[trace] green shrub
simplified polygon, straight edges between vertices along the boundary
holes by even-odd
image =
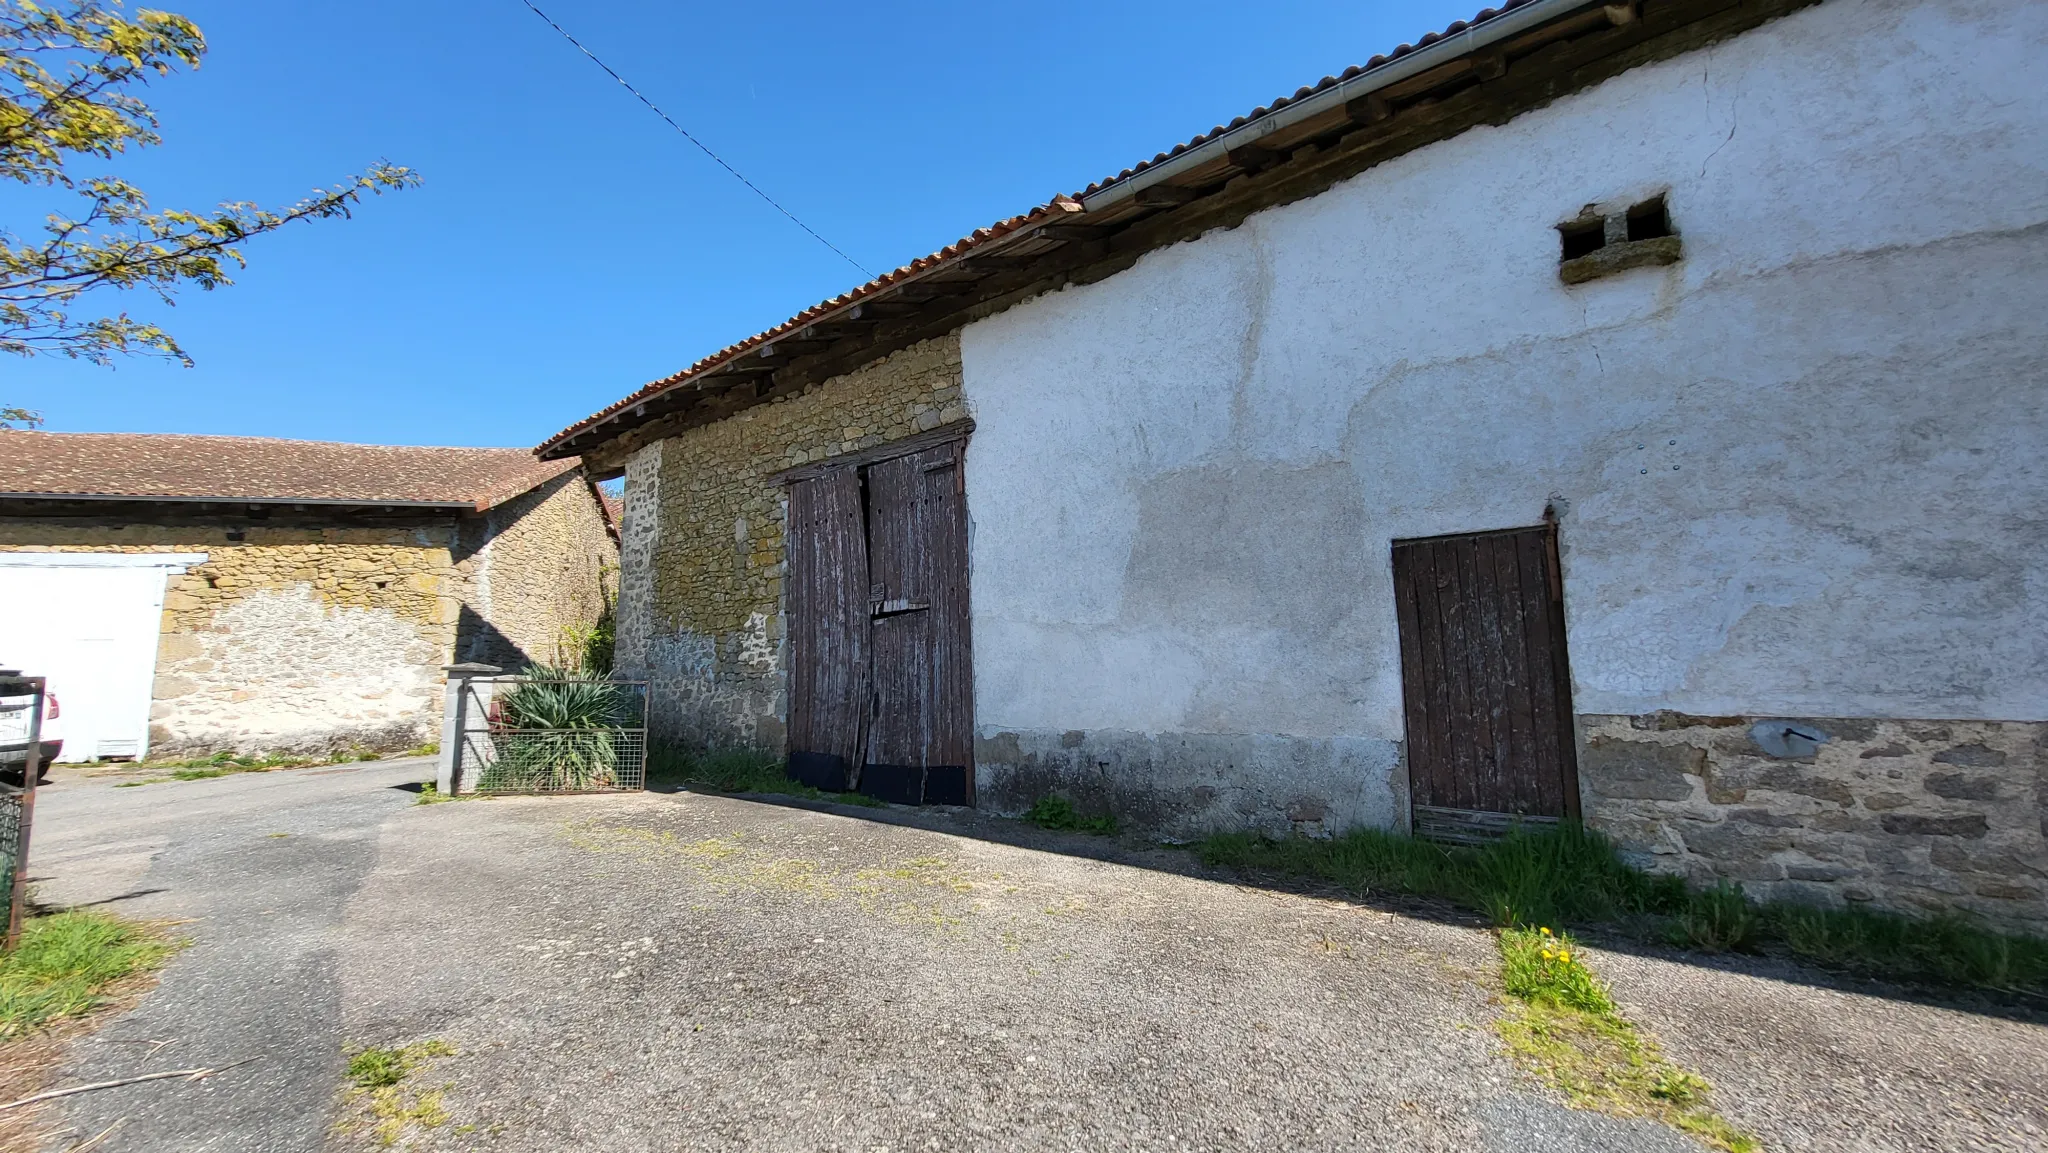
[[[494,758],[479,776],[479,791],[545,790],[574,791],[615,785],[618,765],[616,730],[634,723],[633,702],[623,687],[601,676],[587,675],[577,670],[536,665],[527,667],[511,688],[494,699],[491,732]]]

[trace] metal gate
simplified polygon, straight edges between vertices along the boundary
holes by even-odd
[[[1514,824],[1548,824],[1580,812],[1562,597],[1554,524],[1526,528],[1393,542],[1392,557],[1401,650],[1410,789],[1416,831],[1436,839],[1473,842],[1495,838]]]
[[[595,678],[522,676],[469,677],[455,698],[457,738],[452,769],[455,791],[488,794],[558,794],[635,791],[645,788],[646,730],[646,683]]]

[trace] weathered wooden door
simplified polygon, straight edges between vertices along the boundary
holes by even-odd
[[[1418,833],[1453,840],[1476,840],[1499,834],[1516,818],[1540,824],[1579,814],[1561,583],[1553,525],[1528,528],[1393,542],[1392,556],[1401,649],[1411,801]]]
[[[862,476],[857,468],[843,468],[791,485],[787,518],[787,581],[789,676],[789,736],[792,769],[805,782],[821,788],[844,789],[852,782],[852,770],[860,764],[871,692],[869,651],[868,565]]]
[[[898,803],[972,804],[972,692],[967,569],[967,522],[960,464],[964,445],[957,440],[827,471],[792,482],[790,494],[788,600],[791,773],[821,788],[852,788]]]
[[[964,804],[970,801],[971,687],[966,590],[966,518],[957,445],[944,445],[872,465],[867,469],[872,663],[875,703],[863,777],[878,795],[938,794],[922,798],[930,802]]]

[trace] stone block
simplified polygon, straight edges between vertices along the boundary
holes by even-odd
[[[1902,793],[1888,791],[1872,794],[1863,798],[1862,804],[1867,809],[1874,811],[1886,811],[1902,808],[1912,804],[1912,798]]]
[[[1709,824],[1688,821],[1681,823],[1677,831],[1688,850],[1720,862],[1733,862],[1764,859],[1771,854],[1792,847],[1792,835],[1785,830],[1762,828],[1734,823]]]
[[[160,635],[158,657],[164,661],[177,661],[199,656],[203,650],[199,638],[191,633],[181,632],[165,632]]]
[[[1886,832],[1903,836],[1935,836],[1977,838],[1985,836],[1988,831],[1988,820],[1981,814],[1954,816],[1926,816],[1892,813],[1882,817],[1882,826]]]
[[[152,693],[153,698],[159,700],[167,700],[185,696],[196,690],[199,686],[194,680],[177,676],[157,676],[154,681]]]
[[[1587,741],[1578,762],[1581,776],[1596,796],[1629,799],[1681,801],[1691,797],[1694,788],[1685,775],[1703,773],[1706,751],[1689,745],[1664,745],[1596,735]]]
[[[2007,758],[2005,753],[1992,749],[1981,743],[1969,743],[1948,748],[1934,755],[1932,759],[1934,763],[1967,767],[1999,767],[2006,764]]]
[[[1955,799],[1988,801],[1997,799],[2000,794],[2000,782],[1995,776],[1960,772],[1930,773],[1924,782],[1924,787],[1929,793],[1946,798]]]

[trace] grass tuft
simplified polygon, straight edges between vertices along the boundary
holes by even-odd
[[[859,793],[824,791],[787,778],[784,759],[762,751],[743,747],[691,751],[674,745],[658,744],[650,751],[648,762],[648,782],[726,793],[763,793],[879,808],[885,803]]]
[[[56,1019],[84,1015],[102,1002],[109,987],[127,977],[156,968],[176,947],[145,928],[102,912],[74,910],[29,917],[16,950],[0,956],[0,1038],[14,1038]]]
[[[1646,874],[1626,864],[1608,839],[1574,825],[1551,829],[1518,833],[1484,848],[1451,847],[1375,830],[1359,830],[1331,839],[1273,839],[1242,833],[1212,835],[1194,848],[1204,863],[1252,872],[1289,875],[1330,882],[1358,894],[1401,894],[1437,898],[1484,915],[1503,928],[1600,924],[1626,935],[1709,951],[1741,950],[1785,953],[1823,967],[1878,978],[2011,992],[2048,990],[2048,939],[2005,935],[1957,916],[1923,919],[1866,910],[1830,910],[1783,903],[1757,904],[1732,882],[1692,891],[1676,876]]]
[[[1067,798],[1056,795],[1048,795],[1039,799],[1021,818],[1026,822],[1048,830],[1077,831],[1100,835],[1115,835],[1118,823],[1112,815],[1082,817]]]

